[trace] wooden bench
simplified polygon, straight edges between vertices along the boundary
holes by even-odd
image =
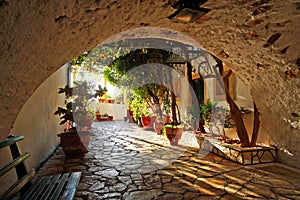
[[[0,177],[2,176],[14,168],[15,168],[18,177],[18,181],[14,184],[0,196],[0,199],[10,199],[15,196],[19,193],[22,200],[23,199],[66,199],[70,200],[74,199],[75,193],[81,176],[81,172],[77,172],[67,173],[38,178],[33,184],[32,179],[35,174],[35,170],[33,169],[28,173],[24,162],[30,155],[28,152],[21,154],[18,147],[16,143],[25,138],[22,136],[10,136],[5,140],[0,142],[0,149],[9,146],[13,159],[13,160],[6,164],[0,167]]]

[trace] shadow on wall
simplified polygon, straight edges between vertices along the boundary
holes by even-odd
[[[15,122],[11,131],[11,135],[24,135],[24,140],[18,143],[21,153],[30,152],[30,157],[26,161],[28,169],[37,167],[49,154],[57,145],[59,140],[58,139],[57,134],[62,127],[59,127],[59,118],[54,116],[53,114],[58,105],[62,105],[65,99],[56,94],[58,89],[66,84],[67,76],[67,66],[65,65],[51,76],[43,83],[39,87],[25,104],[17,117]],[[13,172],[0,178],[0,194],[11,185],[16,178],[16,174]],[[7,162],[11,157],[9,148],[0,151],[1,164]]]

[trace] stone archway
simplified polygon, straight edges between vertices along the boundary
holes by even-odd
[[[126,30],[145,26],[169,28],[183,33],[199,42],[204,48],[227,64],[232,67],[249,89],[260,111],[263,125],[266,130],[274,140],[274,144],[279,148],[287,151],[294,156],[282,153],[282,160],[292,165],[300,164],[299,135],[299,129],[292,128],[284,119],[294,120],[292,113],[299,113],[300,102],[299,89],[300,82],[299,75],[299,43],[298,36],[300,32],[299,25],[299,4],[291,1],[286,2],[278,1],[259,1],[253,0],[245,2],[209,0],[201,6],[212,9],[207,15],[193,23],[182,23],[166,18],[175,12],[168,1],[135,1],[125,0],[100,2],[96,1],[81,2],[75,1],[54,1],[48,2],[38,1],[24,2],[3,0],[0,5],[1,29],[1,73],[0,77],[1,105],[0,112],[2,120],[0,127],[1,139],[5,138],[11,129],[13,123],[22,107],[38,86],[65,63],[74,57],[80,55],[83,51],[91,49],[95,46],[111,36]]]

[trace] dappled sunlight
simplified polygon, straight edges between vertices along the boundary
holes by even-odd
[[[180,141],[179,144],[185,146],[186,148],[188,147],[199,148],[199,143],[198,145],[197,139],[195,135],[192,131],[183,131],[183,133]]]
[[[83,171],[83,176],[79,185],[79,198],[86,198],[83,194],[87,194],[91,197],[96,194],[98,198],[107,197],[107,195],[117,195],[118,199],[124,199],[129,195],[141,195],[138,197],[150,196],[151,198],[166,199],[170,195],[175,199],[187,199],[200,198],[207,199],[211,198],[222,199],[241,199],[258,198],[263,199],[274,198],[284,198],[288,197],[292,198],[299,196],[299,190],[300,182],[296,179],[287,182],[286,177],[292,177],[292,175],[286,175],[291,172],[286,170],[281,170],[279,174],[275,173],[278,167],[269,165],[268,170],[263,170],[262,166],[255,167],[249,166],[243,166],[224,159],[210,153],[203,154],[203,152],[195,148],[188,148],[182,145],[173,146],[165,142],[163,137],[151,131],[145,131],[140,128],[135,128],[135,125],[122,122],[93,123],[93,137],[87,155],[82,160],[72,160],[66,161],[60,149],[41,169],[37,174],[54,174],[58,172],[78,171]]]

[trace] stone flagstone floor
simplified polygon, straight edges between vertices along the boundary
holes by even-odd
[[[183,136],[181,146],[170,146],[164,138],[151,131],[146,131],[133,124],[120,121],[111,122],[93,122],[93,134],[89,148],[89,151],[83,159],[66,160],[60,147],[49,160],[38,170],[37,177],[72,171],[83,171],[75,199],[110,199],[138,200],[163,199],[167,200],[192,199],[234,199],[300,199],[300,175],[299,171],[292,170],[276,163],[250,166],[243,166],[221,158],[211,153],[200,151],[192,138]]]

